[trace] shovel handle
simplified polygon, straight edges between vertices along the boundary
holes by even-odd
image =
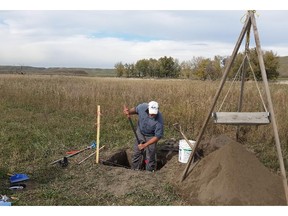
[[[66,156],[66,158],[72,157],[82,152],[91,148],[89,145],[88,147],[87,147],[72,154]],[[50,163],[49,165],[52,165],[57,163],[63,159],[63,157]]]
[[[129,121],[130,125],[132,129],[136,139],[139,145],[140,143],[140,141],[137,134],[133,124],[132,120],[130,116],[129,111],[126,105],[124,105],[124,110],[127,110],[129,112],[124,114],[126,114]]]
[[[132,129],[136,139],[138,143],[139,145],[140,143],[140,141],[137,134],[135,129],[131,118],[130,117],[129,115],[128,118],[128,119],[130,123]]]

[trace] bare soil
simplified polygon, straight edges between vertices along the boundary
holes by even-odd
[[[109,192],[119,194],[124,194],[136,187],[140,187],[149,190],[155,190],[159,184],[163,184],[166,182],[173,185],[178,194],[185,199],[185,205],[266,205],[286,205],[285,196],[281,177],[273,173],[261,163],[253,153],[246,150],[243,145],[234,141],[225,135],[220,136],[212,139],[207,143],[202,144],[201,148],[204,148],[204,156],[195,167],[192,171],[188,171],[188,175],[182,183],[181,178],[186,165],[178,161],[178,155],[174,150],[172,154],[168,155],[165,165],[158,171],[154,173],[137,171],[133,171],[128,169],[118,168],[113,171],[113,177],[117,177],[119,184],[115,185],[111,184],[110,187],[105,187]],[[131,152],[127,149],[127,156],[131,157]],[[173,141],[169,143],[170,149],[173,145]],[[177,146],[177,141],[173,146]]]

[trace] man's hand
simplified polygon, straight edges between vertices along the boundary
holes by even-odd
[[[128,107],[125,106],[127,105],[124,105],[123,112],[128,118],[130,116]]]
[[[140,150],[142,150],[147,147],[146,146],[145,144],[138,144],[138,149]]]

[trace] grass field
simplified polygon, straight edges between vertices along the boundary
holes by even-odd
[[[129,108],[143,102],[158,101],[165,120],[165,135],[162,141],[172,138],[180,139],[179,133],[173,129],[173,124],[177,122],[181,124],[185,134],[191,139],[195,139],[198,135],[220,82],[208,82],[184,80],[153,80],[83,77],[55,76],[19,75],[0,75],[0,156],[1,160],[0,171],[0,176],[3,182],[7,173],[26,173],[35,177],[41,184],[40,194],[34,194],[35,198],[27,197],[15,205],[43,205],[43,203],[35,201],[36,197],[40,200],[54,196],[59,192],[52,191],[47,182],[52,168],[46,165],[62,156],[67,151],[74,149],[79,149],[89,145],[96,137],[96,130],[95,126],[97,105],[101,105],[101,142],[108,149],[112,151],[124,147],[131,148],[133,137],[129,123],[122,112],[125,103]],[[241,141],[269,168],[277,172],[279,168],[272,128],[272,124],[265,126],[249,126],[241,128]],[[270,86],[283,154],[286,162],[288,157],[288,112],[288,85],[282,85],[274,83]],[[247,82],[245,91],[243,111],[263,111],[261,100],[254,83]],[[239,94],[239,83],[231,88],[229,95],[223,104],[221,111],[236,111]],[[215,125],[211,121],[206,129],[204,137],[208,138],[218,134],[235,132],[235,127]],[[122,202],[110,196],[94,202],[94,206]],[[57,188],[65,187],[68,176],[57,176],[60,170],[54,169],[53,178],[59,178]],[[84,200],[80,199],[74,202],[67,201],[66,205],[90,205]],[[226,85],[218,102],[217,109],[223,100],[229,86]],[[0,194],[10,193],[1,183],[0,188]],[[167,185],[167,190],[171,197],[175,196],[174,192]],[[157,205],[169,205],[169,200],[162,201]],[[82,184],[80,179],[76,179],[73,185]],[[52,201],[44,205],[56,205]],[[91,172],[91,167],[86,171]],[[264,99],[266,94],[262,92]],[[136,121],[135,116],[132,121]],[[79,167],[78,172],[82,171]]]
[[[283,56],[285,57],[280,57],[279,60],[280,67],[279,69],[280,77],[283,78],[287,78],[288,76],[288,56]]]

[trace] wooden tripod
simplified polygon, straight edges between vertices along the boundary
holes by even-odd
[[[224,85],[233,63],[236,57],[244,37],[246,33],[249,34],[252,25],[253,28],[254,36],[255,40],[259,63],[264,86],[267,98],[268,103],[268,107],[270,114],[270,118],[273,128],[278,158],[280,166],[281,173],[286,200],[288,206],[288,190],[286,174],[281,148],[276,121],[274,113],[273,105],[269,88],[264,62],[261,48],[260,44],[260,40],[256,23],[254,13],[256,12],[250,10],[247,15],[246,20],[243,27],[235,47],[225,70],[218,89],[214,97],[212,105],[207,115],[198,137],[197,137],[195,145],[190,156],[187,164],[182,176],[181,181],[185,179],[190,166],[193,160],[192,160],[201,141],[203,135],[215,106]],[[240,105],[237,110],[241,110],[241,99],[240,101]],[[244,86],[244,80],[242,83],[242,87]],[[241,95],[242,93],[242,88],[241,87]]]

